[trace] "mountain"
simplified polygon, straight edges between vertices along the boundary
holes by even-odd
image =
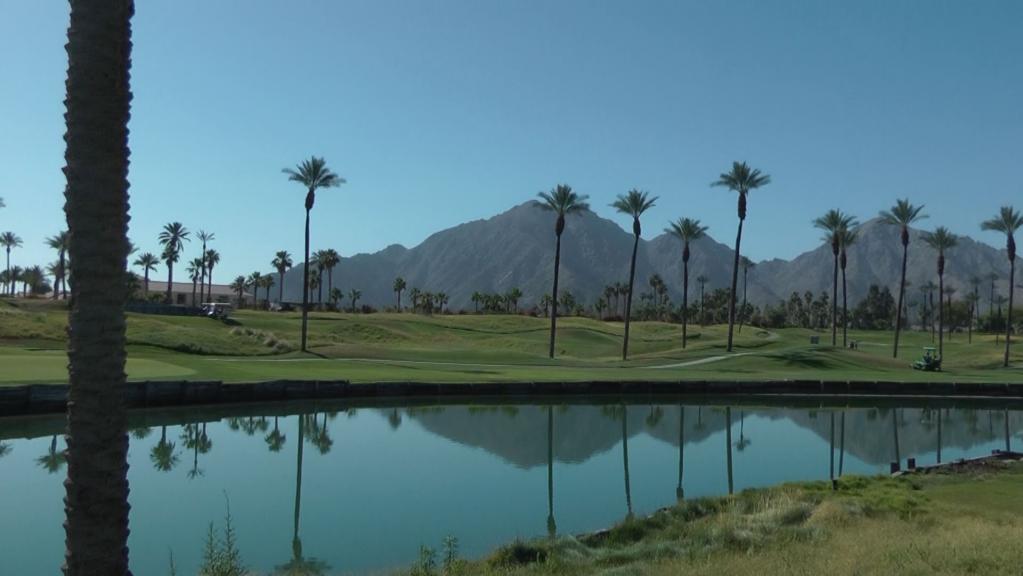
[[[472,221],[435,233],[413,249],[394,244],[376,253],[344,257],[333,273],[333,285],[346,292],[354,286],[362,292],[361,303],[377,307],[394,306],[393,280],[401,275],[410,288],[447,293],[451,310],[470,309],[473,292],[505,292],[516,287],[523,291],[522,306],[532,306],[551,289],[554,249],[554,215],[541,209],[537,202],[530,201],[490,218]],[[579,301],[592,305],[607,284],[627,281],[633,236],[617,224],[590,211],[568,217],[562,241],[561,289],[571,291]],[[830,291],[832,268],[831,247],[822,245],[791,260],[775,259],[758,263],[749,274],[749,298],[755,305],[775,304],[794,293]],[[874,283],[897,291],[902,254],[897,229],[874,219],[863,224],[858,242],[849,250],[848,281],[850,306],[860,300]],[[657,272],[668,284],[673,303],[681,302],[681,242],[663,232],[649,240],[641,239],[637,257],[636,296],[648,290],[648,277]],[[1004,251],[963,236],[958,247],[949,253],[945,283],[956,288],[960,295],[971,289],[970,276],[986,277],[992,270],[1003,275],[1007,264]],[[708,289],[728,287],[733,259],[732,249],[708,236],[693,245],[690,267],[691,298],[698,297],[695,279],[702,274],[708,278]],[[919,230],[912,230],[907,274],[910,299],[918,298],[916,287],[936,278],[936,253],[922,243]],[[285,301],[301,301],[302,264],[285,274]],[[986,280],[981,287],[982,302],[987,302],[990,288]],[[1000,279],[996,289],[1005,294],[1007,282]],[[646,221],[647,231],[660,229],[659,225]],[[743,240],[757,242],[753,236]],[[407,291],[402,302],[407,305]]]

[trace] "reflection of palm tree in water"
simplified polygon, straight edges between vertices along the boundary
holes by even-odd
[[[941,450],[942,452],[942,415],[940,407],[937,411],[937,442],[936,461],[939,465],[942,460]]]
[[[630,519],[633,517],[633,511],[631,497],[631,491],[629,471],[628,448],[627,419],[627,407],[623,405],[621,408],[622,419],[623,461],[626,499],[627,507],[627,518]]]
[[[684,452],[685,436],[684,432],[685,422],[685,410],[681,404],[679,407],[679,454],[678,481],[676,489],[676,499],[681,502],[684,498],[683,480],[684,474]]]
[[[898,426],[899,425],[898,418],[899,409],[894,409],[892,413],[894,447],[894,454],[895,462],[901,464],[901,459],[899,443]]]
[[[753,442],[744,436],[744,411],[740,410],[740,430],[739,439],[736,443],[735,446],[738,451],[741,452]]]
[[[732,450],[731,415],[731,411],[730,407],[725,407],[726,425],[726,440],[727,462],[727,470],[728,492],[730,496],[734,491],[733,478],[732,455]]]
[[[845,410],[843,410],[841,414],[840,427],[840,444],[839,467],[838,474],[840,478],[843,474],[844,467],[845,439]]]
[[[322,426],[317,419],[316,413],[310,415],[312,431],[310,442],[317,448],[321,455],[325,455],[330,452],[333,442],[329,435],[327,420],[327,414],[323,413],[323,421]]]
[[[547,456],[548,478],[548,509],[547,526],[548,534],[551,539],[555,538],[557,529],[553,511],[553,426],[554,422],[553,413],[553,407],[548,406]]]
[[[193,450],[193,467],[188,473],[189,479],[194,479],[205,474],[202,470],[198,468],[199,440],[198,430],[196,424],[185,424],[182,437],[185,448]]]
[[[306,415],[298,415],[298,432],[296,474],[296,484],[292,548],[292,557],[287,563],[277,567],[275,574],[296,576],[301,575],[323,575],[330,567],[324,562],[317,559],[303,557],[302,545],[299,534],[301,502],[302,472],[303,454],[305,435]]]
[[[55,434],[52,439],[47,453],[37,459],[37,463],[51,474],[59,472],[66,462],[66,452],[57,450],[57,437]],[[2,448],[0,448],[0,455],[2,455]]]
[[[286,435],[280,432],[279,428],[278,417],[274,416],[273,428],[270,432],[264,439],[268,447],[271,452],[280,452],[286,442]]]
[[[178,457],[174,452],[177,445],[173,442],[168,442],[166,434],[167,430],[167,426],[162,426],[161,431],[161,437],[159,441],[151,450],[150,458],[155,467],[158,471],[167,472],[173,469],[178,464]]]
[[[138,428],[131,430],[131,434],[134,438],[139,440],[147,438],[151,433],[153,429],[144,427],[142,428]]]
[[[402,418],[397,408],[393,408],[391,412],[388,417],[388,422],[390,426],[393,430],[397,430],[401,426],[402,422]]]
[[[11,445],[6,443],[0,442],[0,457],[2,457],[9,453],[12,450]]]

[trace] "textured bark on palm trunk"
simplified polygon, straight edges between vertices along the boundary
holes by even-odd
[[[627,361],[630,329],[631,309],[634,281],[636,260],[638,247],[639,236],[638,231],[634,236],[634,245],[632,253],[630,268],[629,286],[626,299],[625,324],[622,359]],[[634,229],[638,227],[638,220],[634,224]]]
[[[837,346],[837,335],[838,287],[839,257],[839,252],[836,248],[833,252],[834,257],[833,278],[832,312],[832,346]]]
[[[740,261],[740,253],[742,233],[744,219],[740,218],[736,239],[732,277],[731,284],[731,291],[729,297],[729,324],[727,346],[727,352],[733,351],[733,333],[735,320],[736,298],[738,274],[738,269]]]
[[[943,358],[944,325],[945,306],[939,306],[939,326],[938,330],[939,336],[939,358]],[[939,294],[944,293],[943,284],[943,257],[939,255]]]
[[[1010,260],[1009,295],[1006,328],[1005,349],[1003,366],[1008,368],[1010,359],[1010,342],[1012,331],[1012,320],[1014,296],[1014,270],[1015,260],[1014,258]]]
[[[560,229],[563,228],[563,217],[560,217],[558,223],[558,230],[556,236],[556,247],[554,269],[553,291],[551,301],[551,323],[550,334],[549,357],[554,359],[555,349],[556,326],[558,298],[557,294],[559,278],[560,256],[561,236]]]
[[[893,355],[893,359],[898,357],[899,340],[901,330],[905,287],[905,280],[907,267],[908,249],[908,240],[904,231],[903,236],[903,256],[901,266],[901,274],[899,294],[897,306]]]
[[[70,266],[74,282],[68,332],[69,381],[67,453],[68,475],[65,482],[66,542],[64,575],[128,575],[128,506],[126,411],[117,387],[125,382],[125,319],[128,204],[128,124],[131,97],[129,75],[131,52],[131,19],[134,9],[132,0],[110,0],[103,2],[72,0],[67,49],[69,59],[66,89],[66,212],[70,237]]]
[[[312,206],[310,199],[314,193],[310,190],[307,196],[306,203],[306,210],[304,236],[304,254],[302,304],[301,346],[301,351],[307,351],[307,320],[309,293],[309,261],[310,213]]]
[[[688,269],[688,263],[689,259],[688,254],[688,242],[684,250],[683,267],[683,305],[682,312],[683,316],[682,337],[682,348],[685,349],[687,345],[688,306],[688,282],[689,278]]]

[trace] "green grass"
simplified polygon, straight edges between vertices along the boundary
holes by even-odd
[[[936,473],[898,478],[844,477],[837,492],[821,482],[783,485],[779,487],[746,491],[732,497],[686,501],[645,519],[627,520],[602,534],[512,543],[477,561],[459,561],[449,573],[510,576],[559,575],[629,575],[722,574],[759,576],[765,574],[1018,574],[1023,557],[1020,539],[1023,535],[1023,464],[991,463],[957,473]]]
[[[682,352],[679,325],[656,322],[634,322],[628,363],[620,360],[623,325],[582,318],[563,318],[559,323],[556,360],[547,359],[549,320],[519,316],[372,314],[313,313],[310,317],[310,354],[298,353],[300,314],[239,311],[228,324],[204,318],[128,314],[129,374],[130,379],[190,378],[241,381],[282,378],[347,379],[357,382],[378,381],[484,382],[495,381],[646,380],[654,381],[811,379],[987,382],[1023,381],[1021,370],[1000,368],[1002,348],[991,335],[976,335],[969,345],[965,334],[956,334],[946,346],[945,373],[914,372],[907,367],[931,341],[929,333],[905,332],[899,360],[891,358],[891,332],[851,332],[849,337],[860,342],[859,351],[809,345],[812,334],[827,342],[830,335],[798,329],[767,331],[747,326],[736,339],[736,355],[725,355],[726,326],[691,327],[689,348]],[[66,311],[59,303],[17,300],[0,303],[0,383],[60,382],[66,380],[64,358]],[[1023,352],[1014,355],[1014,362],[1023,361]]]

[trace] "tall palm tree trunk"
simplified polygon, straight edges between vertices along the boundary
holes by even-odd
[[[304,425],[305,415],[299,413],[298,418],[299,432],[297,446],[296,481],[296,488],[294,504],[293,523],[293,539],[292,543],[296,556],[300,555],[296,552],[301,548],[299,533],[301,503],[302,481],[303,455],[305,432],[305,427]]]
[[[743,273],[743,302],[738,314],[739,316],[739,324],[738,333],[741,334],[745,319],[747,302],[747,290],[748,272],[748,268],[744,266]]]
[[[938,332],[939,336],[938,340],[939,348],[939,357],[943,358],[944,327],[945,306],[939,306],[939,324]],[[939,293],[943,293],[943,274],[939,274]]]
[[[683,266],[683,298],[682,313],[683,317],[682,322],[682,348],[685,349],[687,345],[687,328],[689,320],[688,311],[688,284],[689,280],[688,267],[688,259],[684,259]]]
[[[554,359],[558,298],[558,292],[560,257],[561,233],[556,233],[556,247],[554,269],[554,273],[553,288],[551,302],[551,325],[550,334],[549,357]]]
[[[638,248],[639,234],[634,234],[634,247],[632,252],[628,292],[626,296],[625,309],[625,326],[622,357],[623,361],[627,360],[630,329],[631,311],[636,261]]]
[[[548,406],[548,425],[547,434],[548,438],[547,447],[548,487],[548,514],[547,523],[549,535],[553,538],[556,534],[556,525],[553,510],[553,489],[554,485],[553,478],[553,430],[554,422],[552,406]]]
[[[1006,328],[1005,349],[1003,367],[1008,367],[1010,358],[1010,342],[1012,331],[1012,320],[1014,296],[1014,274],[1015,260],[1014,258],[1010,260],[1009,293]]]
[[[729,324],[727,344],[727,352],[733,352],[733,333],[735,321],[736,297],[738,274],[738,269],[740,261],[740,255],[742,232],[744,219],[740,218],[736,237],[734,258],[731,285],[731,291],[729,295]]]
[[[13,295],[14,291],[14,280],[11,274],[10,258],[11,248],[10,246],[6,246],[6,261],[7,283],[6,290],[8,293]]]
[[[631,487],[629,469],[628,440],[627,427],[627,406],[622,405],[622,429],[624,479],[626,500],[628,515],[630,518],[633,514],[631,494]]]
[[[167,261],[168,275],[168,282],[165,299],[166,304],[173,304],[172,298],[173,276],[173,263],[169,260]]]
[[[838,294],[839,253],[836,249],[833,253],[834,257],[833,276],[832,314],[832,347],[837,346]]]
[[[283,298],[284,280],[286,269],[284,268],[279,268],[278,271],[280,283],[279,281],[279,303],[283,304]]]
[[[308,199],[314,192],[310,190],[307,197],[304,236],[304,258],[303,275],[302,308],[301,339],[301,352],[307,351],[307,323],[308,311],[309,289],[309,255],[310,233],[310,220],[311,204]]]
[[[907,267],[908,251],[908,243],[904,238],[903,243],[903,254],[901,266],[901,271],[899,295],[897,305],[893,357],[897,359],[898,355],[899,341],[901,329],[905,290],[905,283]]]
[[[147,268],[144,274],[144,294],[146,297],[146,299],[148,299],[149,291],[149,272],[148,268]]]
[[[676,492],[676,497],[680,502],[684,497],[684,464],[685,424],[685,409],[683,405],[679,405],[679,412],[680,419],[679,424],[679,454],[678,477]]]
[[[841,265],[842,287],[842,317],[843,339],[843,348],[848,348],[848,312],[847,289],[846,267]]]
[[[66,100],[65,208],[70,236],[70,264],[73,278],[68,341],[69,381],[67,443],[68,448],[65,511],[66,550],[63,571],[66,576],[104,575],[113,576],[130,575],[128,556],[129,514],[127,468],[128,441],[126,411],[118,388],[125,382],[125,322],[128,203],[128,122],[130,111],[131,18],[135,9],[132,0],[87,1],[72,0],[67,46],[68,67]]]

